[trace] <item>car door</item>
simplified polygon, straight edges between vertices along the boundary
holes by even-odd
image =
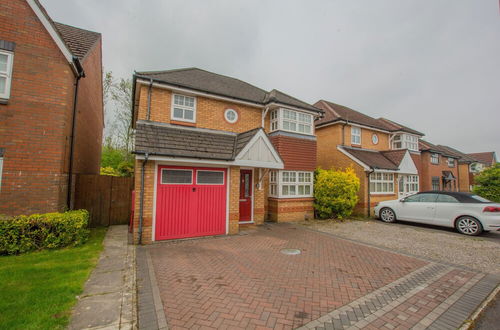
[[[438,194],[436,202],[434,221],[435,224],[438,225],[452,227],[454,226],[453,222],[459,210],[462,205],[456,198],[450,195],[444,194]]]
[[[435,204],[436,204],[437,194],[431,193],[421,193],[404,198],[400,204],[399,211],[397,214],[398,219],[411,221],[423,223],[430,223],[434,220]]]

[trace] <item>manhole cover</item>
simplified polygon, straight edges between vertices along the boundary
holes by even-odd
[[[288,255],[297,255],[301,253],[302,252],[298,249],[293,249],[287,248],[289,249],[283,249],[282,248],[281,253]]]

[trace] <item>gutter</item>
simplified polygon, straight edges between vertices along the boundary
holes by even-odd
[[[139,239],[139,245],[143,244],[142,243],[143,224],[144,198],[144,192],[145,170],[145,166],[147,162],[149,157],[149,153],[145,153],[145,158],[142,163],[141,170],[141,187],[140,200],[139,221],[139,227],[138,231]]]
[[[77,71],[76,79],[75,83],[73,107],[72,112],[72,122],[70,140],[69,164],[68,173],[68,179],[67,198],[66,205],[68,210],[71,209],[72,191],[72,186],[73,182],[72,178],[73,172],[74,150],[74,145],[76,126],[77,105],[79,84],[80,79],[85,77],[85,73],[83,68],[78,58],[73,56],[73,62],[75,67]]]

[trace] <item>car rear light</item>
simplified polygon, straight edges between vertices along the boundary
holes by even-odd
[[[500,212],[500,207],[490,206],[488,206],[483,209],[483,212]]]

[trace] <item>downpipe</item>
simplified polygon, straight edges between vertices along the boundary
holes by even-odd
[[[141,188],[140,199],[139,220],[139,227],[138,232],[139,238],[138,243],[139,241],[139,245],[142,245],[143,222],[143,215],[144,201],[145,171],[145,167],[149,157],[149,153],[145,153],[145,157],[142,163],[141,168]]]

